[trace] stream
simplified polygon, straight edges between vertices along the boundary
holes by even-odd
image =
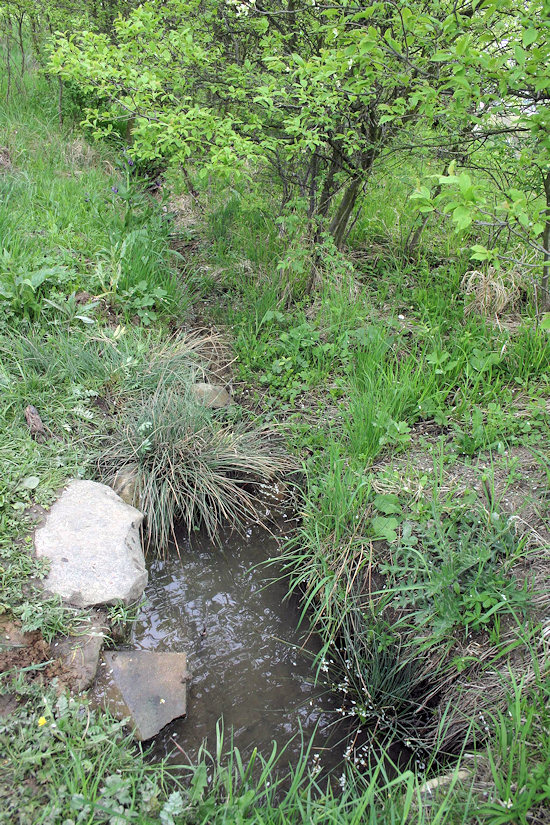
[[[179,553],[174,547],[166,558],[151,561],[144,603],[133,629],[130,646],[140,650],[186,652],[191,677],[186,718],[173,721],[154,740],[153,758],[166,757],[175,762],[194,760],[204,739],[210,752],[216,751],[216,723],[223,717],[226,749],[232,740],[246,758],[255,746],[266,758],[271,753],[273,740],[286,749],[282,764],[298,764],[303,743],[315,736],[312,755],[326,771],[341,763],[345,734],[336,712],[337,700],[322,680],[315,685],[311,659],[319,649],[319,641],[298,628],[300,613],[296,598],[287,598],[287,581],[277,579],[277,566],[262,563],[279,554],[278,540],[264,529],[250,528],[244,537],[234,533],[224,536],[221,547],[215,546],[206,536],[178,537]]]

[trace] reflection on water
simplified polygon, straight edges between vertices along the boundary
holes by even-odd
[[[211,751],[215,750],[216,721],[222,716],[228,743],[232,729],[234,743],[245,756],[255,747],[266,756],[270,755],[273,739],[282,747],[298,734],[285,753],[284,764],[297,761],[301,749],[300,728],[308,742],[316,728],[315,749],[322,749],[322,764],[328,768],[340,762],[342,749],[337,744],[343,735],[336,723],[335,702],[323,684],[313,685],[312,655],[319,647],[298,628],[299,610],[295,600],[285,600],[287,589],[285,581],[276,581],[277,569],[260,564],[278,553],[277,541],[264,531],[256,528],[245,537],[231,534],[219,549],[201,535],[193,538],[192,545],[182,539],[179,557],[175,550],[167,559],[151,561],[150,582],[145,593],[146,600],[133,631],[132,644],[135,648],[160,651],[181,651],[186,653],[192,678],[189,689],[187,718],[173,722],[158,735],[154,750],[156,756],[172,753],[173,761],[185,760],[181,753],[174,749],[174,740],[190,759],[194,759],[203,740]]]

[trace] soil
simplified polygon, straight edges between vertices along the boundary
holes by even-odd
[[[470,460],[459,456],[452,464],[444,465],[439,487],[441,497],[451,492],[456,499],[469,490],[475,491],[482,507],[496,510],[513,519],[517,534],[527,537],[528,548],[550,546],[550,503],[547,497],[547,478],[543,467],[532,450],[524,447],[510,448],[503,456],[482,454]],[[376,463],[373,469],[377,477],[375,485],[379,492],[398,492],[404,489],[421,495],[427,476],[434,473],[434,463],[433,444],[408,451],[403,457],[384,458]],[[438,433],[429,433],[432,437]],[[484,480],[485,474],[490,480]]]
[[[10,154],[8,148],[4,147],[0,147],[0,172],[10,172],[12,169],[12,164]]]
[[[16,675],[24,673],[27,683],[49,684],[56,678],[57,689],[61,693],[66,689],[73,690],[75,677],[71,668],[66,666],[62,660],[54,658],[50,646],[39,632],[23,633],[19,624],[10,620],[4,620],[1,625],[0,634],[0,683],[12,674]],[[0,702],[0,715],[13,709],[13,695],[8,693],[0,697],[4,701]]]

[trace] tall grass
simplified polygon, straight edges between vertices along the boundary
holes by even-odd
[[[189,306],[190,292],[177,273],[176,258],[170,251],[170,221],[134,179],[121,148],[90,145],[71,122],[60,132],[49,88],[45,80],[26,75],[27,94],[13,95],[0,114],[3,139],[11,164],[8,172],[0,173],[0,228],[0,286],[4,281],[9,289],[0,292],[0,322],[3,311],[16,318],[20,312],[20,302],[9,297],[13,290],[13,278],[24,278],[48,265],[52,270],[50,276],[32,291],[26,288],[26,295],[33,300],[33,321],[43,312],[50,319],[55,315],[43,300],[50,297],[63,306],[63,296],[79,291],[98,295],[128,318],[137,318],[146,323],[163,315],[182,320]]]

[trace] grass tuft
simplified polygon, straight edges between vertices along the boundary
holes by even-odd
[[[195,402],[189,391],[185,394],[173,391],[161,385],[152,396],[143,398],[134,404],[117,420],[114,430],[101,445],[99,472],[104,481],[113,484],[122,470],[133,476],[135,500],[146,516],[146,543],[163,553],[171,540],[176,540],[175,529],[180,522],[189,532],[203,525],[212,539],[216,540],[218,531],[223,524],[239,527],[249,520],[260,521],[260,502],[256,493],[257,483],[270,483],[294,466],[270,430],[264,427],[254,429],[239,423],[227,426],[213,412]]]

